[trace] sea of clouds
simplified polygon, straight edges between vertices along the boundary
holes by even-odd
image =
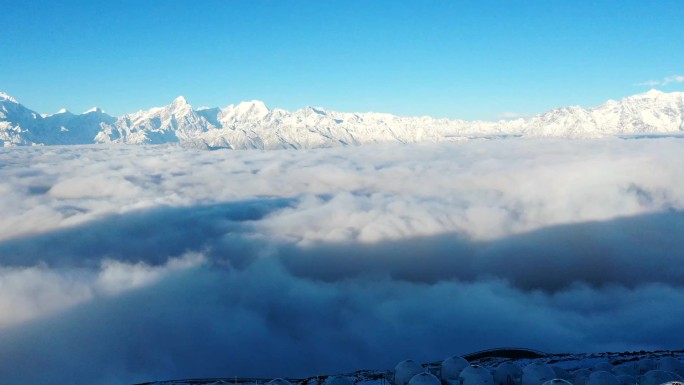
[[[518,139],[418,145],[384,145],[298,151],[202,151],[170,146],[126,146],[42,147],[0,149],[0,384],[120,384],[176,378],[252,376],[260,377],[303,376],[390,367],[405,358],[427,361],[492,347],[519,346],[555,352],[663,349],[684,347],[684,139],[663,139],[570,141]]]

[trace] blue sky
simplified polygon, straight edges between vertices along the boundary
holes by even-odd
[[[340,111],[379,111],[399,114],[471,119],[494,119],[505,113],[533,114],[566,104],[588,106],[657,88],[666,91],[684,91],[684,82],[663,79],[684,74],[684,8],[680,1],[280,1],[0,1],[1,51],[5,55],[0,62],[0,88],[31,108],[43,113],[54,112],[63,106],[77,113],[96,105],[115,115],[169,103],[175,97],[182,94],[195,106],[224,106],[244,100],[261,99],[269,106],[293,110],[312,104]]]

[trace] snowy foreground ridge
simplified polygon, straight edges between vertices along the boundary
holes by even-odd
[[[537,137],[593,138],[614,135],[670,134],[684,132],[684,92],[665,93],[652,90],[645,93],[628,97],[619,101],[611,100],[597,107],[586,109],[577,106],[558,108],[528,119],[492,122],[439,119],[428,117],[403,117],[381,113],[346,113],[331,111],[316,107],[309,107],[293,112],[280,109],[269,109],[260,101],[244,102],[224,108],[207,108],[195,109],[181,96],[168,105],[113,118],[98,107],[77,115],[63,109],[52,115],[40,114],[25,107],[9,95],[0,92],[0,146],[90,144],[99,143],[158,144],[178,142],[189,146],[216,148],[249,149],[312,148],[392,142],[404,143],[449,141],[478,137],[515,135]]]
[[[202,385],[206,384],[283,385],[551,385],[682,385],[684,373],[683,351],[672,351],[570,354],[548,354],[522,349],[503,348],[486,351],[464,356],[453,356],[437,362],[421,364],[411,360],[400,361],[392,370],[364,370],[342,375],[328,375],[297,379],[217,378],[174,380],[151,382],[138,385]]]

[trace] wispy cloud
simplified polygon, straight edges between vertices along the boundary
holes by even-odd
[[[651,87],[656,86],[666,86],[673,83],[680,83],[684,82],[684,76],[680,75],[672,75],[664,78],[660,80],[650,80],[634,84],[636,86],[647,86]]]
[[[662,81],[658,80],[649,80],[647,81],[642,82],[638,83],[635,83],[634,86],[647,86],[651,87],[661,85],[662,83]]]
[[[684,82],[684,76],[680,75],[672,75],[674,76],[669,76],[664,79],[663,84],[664,85],[666,85],[672,83],[679,83]]]

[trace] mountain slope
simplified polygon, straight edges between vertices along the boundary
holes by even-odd
[[[618,101],[611,100],[597,107],[586,109],[578,107],[568,107],[556,109],[534,117],[528,120],[525,124],[524,133],[539,136],[567,136],[592,137],[608,135],[623,134],[669,133],[684,131],[684,92],[664,93],[656,90],[652,90],[647,93],[631,96]]]
[[[313,148],[391,142],[407,143],[457,140],[481,136],[519,135],[531,137],[548,137],[589,138],[615,135],[684,133],[684,92],[666,93],[652,90],[647,93],[631,96],[618,101],[611,100],[599,106],[587,109],[576,106],[558,108],[530,118],[495,122],[437,119],[430,117],[404,117],[381,113],[346,113],[326,110],[319,107],[309,107],[292,112],[280,109],[270,109],[261,101],[244,102],[222,108],[204,108],[195,110],[183,97],[176,98],[170,105],[140,111],[115,118],[96,108],[78,116],[64,110],[52,115],[41,115],[23,106],[7,94],[0,93],[0,143],[4,146],[106,143],[155,144],[178,142],[193,146],[245,149]]]
[[[0,145],[4,146],[44,144],[48,145],[93,144],[96,137],[103,127],[116,121],[114,117],[108,115],[98,108],[94,108],[80,115],[76,115],[64,109],[55,114],[49,115],[42,115],[25,107],[9,95],[0,92]]]
[[[216,128],[205,117],[197,114],[183,96],[175,99],[170,105],[125,115],[105,125],[102,131],[96,135],[95,142],[106,143],[157,144],[187,140],[194,138],[210,128]]]
[[[6,146],[11,145],[24,145],[31,144],[29,129],[34,127],[36,120],[41,119],[40,115],[26,108],[20,104],[10,96],[4,93],[0,92],[0,143]]]

